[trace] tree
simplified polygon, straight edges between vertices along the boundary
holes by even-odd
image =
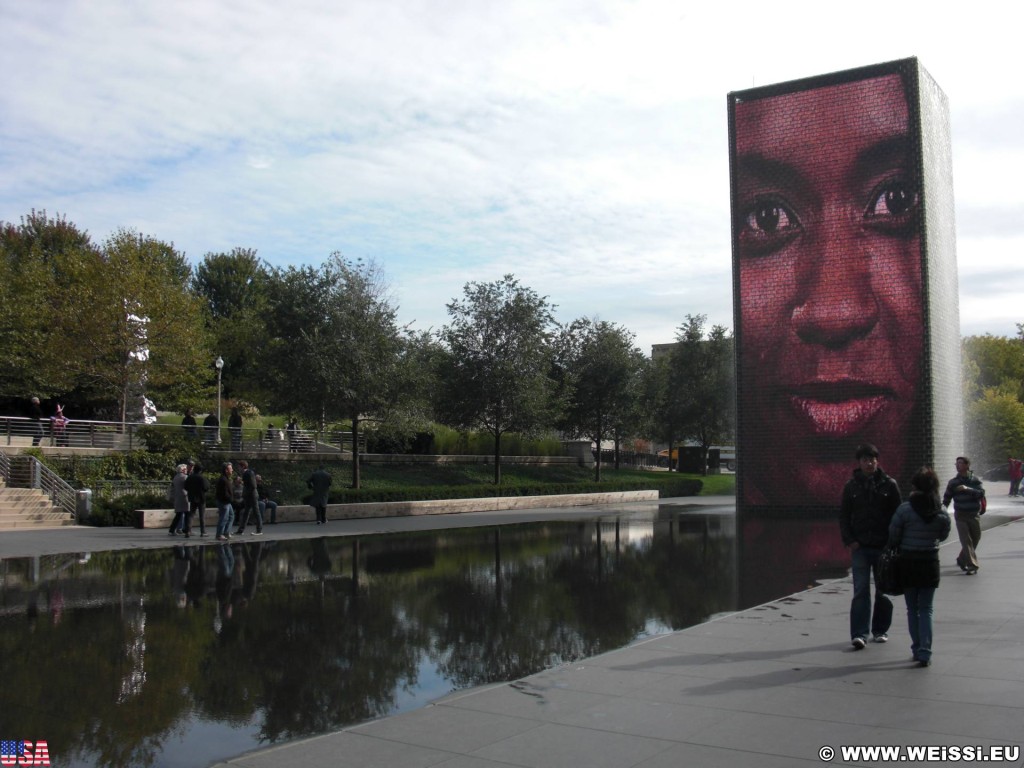
[[[982,397],[967,406],[967,442],[974,466],[981,472],[987,467],[995,466],[1004,462],[1007,456],[1017,456],[1024,441],[1024,406],[1010,388],[989,388],[983,391]]]
[[[962,344],[965,380],[970,393],[975,397],[981,396],[984,390],[996,387],[1010,386],[1020,399],[1024,394],[1024,337],[1010,338],[987,334],[982,336],[972,336],[964,338]]]
[[[563,391],[564,409],[560,426],[569,434],[590,438],[597,443],[597,460],[595,466],[595,481],[601,480],[601,448],[604,437],[612,429],[621,429],[637,396],[636,382],[644,360],[642,353],[634,344],[634,334],[623,327],[608,322],[583,318],[575,321],[561,331],[555,343],[557,378]]]
[[[679,427],[684,438],[697,442],[701,445],[704,470],[706,474],[708,451],[711,445],[724,442],[732,442],[735,428],[734,357],[732,338],[723,326],[715,325],[705,334],[706,315],[686,315],[686,320],[677,333],[677,343],[670,356],[675,387],[672,393],[679,407]]]
[[[345,418],[351,422],[354,446],[352,488],[360,486],[359,429],[363,421],[383,419],[396,407],[407,381],[403,364],[404,343],[381,269],[375,262],[351,261],[336,253],[318,270],[292,268],[275,276],[270,328],[274,364],[270,367],[278,372],[274,379],[273,396],[279,406],[325,426],[328,422]]]
[[[548,376],[553,323],[553,305],[510,275],[490,283],[466,283],[461,300],[456,299],[446,306],[451,321],[438,334],[446,353],[441,368],[442,393],[438,404],[442,422],[457,428],[485,430],[494,438],[494,483],[501,483],[501,436],[508,432],[529,433],[549,421],[551,380]]]
[[[203,299],[207,312],[207,326],[212,337],[211,344],[214,351],[228,362],[223,371],[223,390],[226,395],[255,400],[266,396],[264,381],[265,362],[262,354],[267,342],[266,320],[269,309],[269,294],[272,290],[270,274],[253,249],[236,248],[227,253],[208,253],[196,268],[192,281],[193,290]]]
[[[64,336],[68,324],[58,308],[76,295],[76,283],[83,264],[97,256],[88,234],[60,216],[49,218],[46,213],[33,210],[19,225],[0,222],[0,348],[3,358],[0,368],[0,397],[23,398],[35,395],[45,398],[64,394],[73,387],[72,375],[62,358],[70,346]]]
[[[121,421],[127,420],[130,403],[144,392],[165,407],[174,408],[194,400],[207,383],[210,354],[202,320],[201,302],[188,290],[191,271],[184,257],[168,244],[124,228],[109,238],[100,251],[82,265],[74,293],[65,296],[57,309],[67,326],[66,335],[69,344],[63,359],[81,392],[106,403],[117,403]]]

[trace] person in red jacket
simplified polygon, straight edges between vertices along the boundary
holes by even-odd
[[[1024,476],[1024,462],[1011,456],[1008,458],[1009,468],[1010,485],[1009,496],[1018,496],[1021,481]]]

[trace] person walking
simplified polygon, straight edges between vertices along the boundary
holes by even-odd
[[[187,477],[187,465],[183,463],[177,466],[171,485],[171,499],[173,504],[174,514],[168,533],[172,536],[182,533],[188,538],[190,534],[187,525],[187,518],[189,510],[189,503],[185,485]]]
[[[851,643],[856,651],[865,648],[869,632],[876,643],[886,643],[892,618],[892,602],[876,586],[873,609],[871,598],[871,580],[888,537],[890,522],[895,511],[902,501],[897,483],[880,469],[878,448],[871,444],[861,444],[855,454],[858,465],[843,490],[839,519],[842,541],[851,552],[853,587],[854,592],[850,612]]]
[[[328,501],[328,494],[332,479],[321,464],[311,475],[307,480],[307,487],[313,491],[310,503],[315,509],[317,525],[326,524],[326,508]]]
[[[230,537],[230,528],[234,518],[234,513],[232,505],[232,483],[233,467],[230,462],[225,462],[222,467],[222,472],[215,485],[215,497],[218,509],[218,519],[215,538],[219,541],[227,541]]]
[[[186,408],[181,424],[188,439],[197,439],[197,424],[192,409]]]
[[[975,477],[970,468],[970,461],[967,457],[961,456],[956,459],[957,475],[948,482],[942,499],[943,505],[948,507],[951,500],[954,506],[954,516],[961,549],[956,561],[961,570],[968,575],[974,575],[980,570],[976,551],[981,538],[980,517],[984,513],[985,501],[985,491],[981,480]]]
[[[210,412],[205,418],[203,422],[203,433],[206,444],[211,447],[216,445],[218,441],[220,425],[219,420],[216,413]]]
[[[1018,496],[1021,482],[1024,477],[1024,462],[1011,456],[1008,457],[1009,471],[1010,487],[1008,495],[1012,497]]]
[[[256,474],[258,504],[260,508],[260,512],[263,517],[264,521],[270,524],[278,524],[276,519],[278,504],[270,498],[269,492],[266,487],[260,474]]]
[[[242,438],[243,422],[242,417],[237,406],[232,408],[228,423],[231,440],[231,451],[236,452],[241,451],[242,445]]]
[[[899,570],[904,591],[913,660],[922,668],[931,665],[933,636],[933,606],[935,593],[940,580],[939,544],[949,536],[951,524],[948,514],[943,508],[938,495],[939,479],[931,468],[923,467],[912,478],[913,489],[907,502],[902,503],[893,516],[889,529],[889,546],[899,546],[901,553]]]
[[[191,472],[185,480],[185,489],[189,503],[189,510],[185,526],[186,533],[190,532],[191,528],[192,515],[197,512],[201,538],[206,536],[205,525],[205,519],[206,497],[209,490],[209,482],[203,472],[203,465],[197,461],[193,466]]]
[[[262,535],[263,521],[258,502],[258,496],[256,474],[249,466],[248,461],[242,460],[238,462],[241,470],[242,502],[242,510],[236,534],[242,535],[251,517],[255,518],[256,530],[251,535]]]
[[[39,446],[44,436],[43,419],[43,413],[39,398],[34,396],[31,400],[30,419],[32,423],[32,447]]]

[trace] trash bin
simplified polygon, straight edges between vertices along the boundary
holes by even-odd
[[[76,522],[80,524],[91,516],[92,502],[92,489],[84,489],[76,491],[76,501],[75,506],[76,518]]]

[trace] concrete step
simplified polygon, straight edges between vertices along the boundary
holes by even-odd
[[[15,519],[6,519],[0,516],[0,531],[11,530],[27,530],[36,529],[55,528],[75,525],[75,520],[70,518],[62,513],[56,516],[39,519],[27,519],[23,517],[19,517]]]
[[[52,527],[67,525],[73,525],[75,521],[64,511],[53,506],[47,494],[37,489],[16,488],[2,487],[0,491],[0,530]]]

